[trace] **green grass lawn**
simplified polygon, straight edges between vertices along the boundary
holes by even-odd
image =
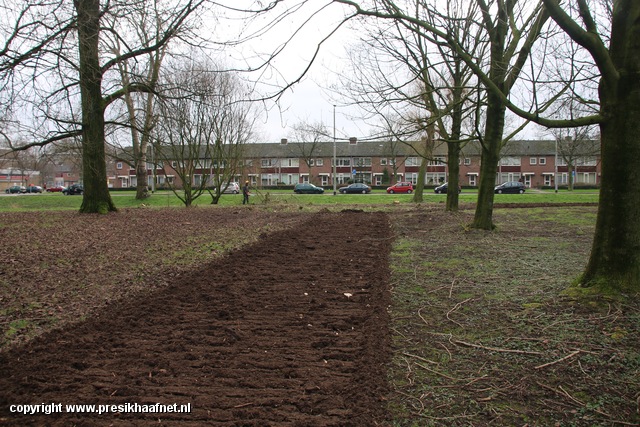
[[[254,190],[250,200],[251,204],[286,204],[295,206],[348,204],[349,205],[369,205],[403,203],[413,203],[413,194],[388,194],[382,190],[375,190],[370,194],[366,195],[356,194],[350,195],[338,194],[334,196],[330,190],[323,195],[298,195],[288,190]],[[58,193],[44,193],[42,194],[7,195],[0,196],[0,212],[43,210],[79,210],[83,196],[68,196]],[[561,191],[557,193],[551,191],[534,191],[523,194],[495,194],[495,203],[598,203],[598,191],[579,191]],[[111,193],[113,200],[118,208],[157,207],[180,207],[184,205],[171,191],[159,191],[144,201],[136,200],[134,191],[119,191]],[[222,206],[242,205],[242,195],[224,194],[217,205]],[[447,195],[435,194],[430,190],[424,192],[424,203],[445,203]],[[460,203],[476,203],[477,191],[465,190],[460,195]],[[211,197],[207,192],[195,201],[193,205],[211,205]]]

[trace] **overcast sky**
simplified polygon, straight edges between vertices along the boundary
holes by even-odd
[[[362,113],[356,108],[345,106],[335,90],[339,76],[346,68],[347,49],[357,41],[358,33],[346,24],[321,45],[319,54],[305,77],[282,95],[278,106],[270,104],[270,110],[263,120],[259,121],[259,131],[262,136],[261,142],[278,142],[283,138],[293,139],[292,126],[302,121],[314,123],[323,122],[332,132],[334,123],[334,104],[336,136],[339,140],[354,137],[361,139],[369,137],[371,130],[369,125],[358,118]],[[286,42],[286,48],[272,63],[278,72],[264,73],[257,80],[266,85],[281,86],[298,78],[309,64],[318,45],[342,20],[348,10],[335,4],[309,19],[301,30],[300,25],[314,12],[318,10],[318,2],[306,2],[305,7],[280,22],[273,28],[231,54],[234,60],[244,60],[251,64],[258,62]],[[540,129],[532,126],[520,137],[528,139],[547,137]],[[265,17],[260,21],[254,22],[251,28],[258,28],[262,25],[267,25],[269,18]],[[254,58],[252,62],[245,58]]]
[[[369,133],[368,125],[355,118],[360,115],[357,109],[344,106],[338,96],[329,88],[336,83],[338,74],[343,70],[346,48],[355,38],[348,26],[344,26],[321,45],[319,53],[306,76],[281,96],[278,105],[269,104],[270,109],[264,119],[258,123],[266,142],[278,142],[283,138],[293,138],[291,127],[302,121],[314,123],[323,122],[332,132],[334,123],[334,104],[336,135],[337,139],[346,139],[350,137],[365,138]],[[273,86],[280,87],[299,78],[311,61],[317,47],[342,20],[346,9],[334,4],[315,15],[300,29],[301,25],[319,7],[317,2],[307,2],[304,7],[259,37],[230,54],[232,61],[236,63],[246,61],[251,65],[259,63],[279,46],[286,42],[286,47],[273,62],[276,72],[265,72],[258,77],[264,92],[274,92]],[[268,16],[251,24],[252,29],[267,25],[269,21]],[[287,40],[297,31],[293,39]],[[251,33],[247,29],[244,34]]]

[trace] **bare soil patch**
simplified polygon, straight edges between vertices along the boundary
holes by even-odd
[[[15,345],[0,354],[0,419],[6,425],[155,425],[160,421],[169,425],[272,426],[372,426],[385,421],[384,398],[387,392],[384,371],[390,355],[387,329],[388,283],[388,258],[391,234],[387,216],[382,213],[340,213],[322,212],[312,215],[248,211],[215,210],[215,213],[187,211],[167,223],[163,244],[172,233],[196,235],[199,229],[237,227],[246,233],[259,232],[257,241],[167,278],[168,284],[129,293],[126,298],[108,298],[108,305],[93,310],[87,319],[42,334],[23,345]],[[191,404],[191,413],[60,414],[23,416],[9,413],[9,404],[66,403],[71,404]],[[120,251],[107,250],[127,227],[115,227],[126,213],[85,221],[94,228],[89,242],[80,245],[106,260]],[[168,220],[169,212],[142,212],[148,221]],[[101,265],[101,273],[118,281],[118,262],[111,269]],[[279,232],[260,232],[266,224],[278,223]],[[42,299],[52,290],[64,287],[47,283]],[[110,289],[105,277],[98,288]],[[195,232],[186,233],[180,223]],[[163,277],[162,268],[153,277]]]
[[[595,205],[497,205],[494,217],[498,229],[490,233],[471,231],[472,205],[455,214],[444,212],[442,205],[392,205],[384,206],[331,207],[339,212],[306,206],[193,209],[132,210],[105,216],[87,216],[70,213],[0,214],[0,257],[7,261],[0,270],[0,319],[2,346],[0,353],[0,425],[124,425],[307,426],[640,426],[640,297],[632,294],[618,300],[599,298],[580,300],[566,292],[588,259],[596,212]],[[71,404],[139,403],[192,404],[190,414],[131,414],[20,416],[8,412],[8,404],[66,403]]]

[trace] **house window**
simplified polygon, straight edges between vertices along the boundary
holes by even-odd
[[[354,157],[353,162],[354,166],[364,167],[368,167],[371,166],[371,158],[369,157]]]
[[[320,167],[323,166],[323,159],[321,158],[319,158],[315,160],[315,165]]]
[[[471,165],[471,158],[465,158],[464,161],[464,165]]]
[[[123,169],[123,164],[122,162],[118,162],[116,165],[116,168],[119,170]]]
[[[349,158],[337,158],[336,161],[336,166],[350,166],[351,164],[351,159]],[[333,158],[332,160],[332,165],[333,163]]]
[[[441,165],[446,164],[446,158],[444,157],[436,157],[431,160],[429,160],[428,165],[433,166]]]
[[[598,161],[594,158],[590,157],[585,157],[587,158],[581,158],[576,160],[576,166],[596,166]]]
[[[539,164],[542,165],[546,165],[546,158],[539,158]]]
[[[521,164],[521,158],[519,157],[515,157],[507,156],[500,159],[500,165],[507,166],[520,166]]]
[[[405,162],[405,166],[419,166],[420,164],[420,159],[417,157],[408,157]]]
[[[261,165],[263,168],[267,168],[276,166],[278,162],[278,160],[276,159],[272,159],[269,158],[265,159],[261,159]]]
[[[530,165],[536,165],[537,163],[537,158],[533,157],[531,157],[530,160]]]
[[[287,158],[282,160],[282,167],[299,167],[299,159],[297,158]]]
[[[385,158],[381,158],[380,161],[380,165],[382,166],[386,166],[387,164],[387,159]]]

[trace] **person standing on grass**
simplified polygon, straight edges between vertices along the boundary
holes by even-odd
[[[249,181],[246,181],[244,185],[242,190],[243,194],[243,205],[245,204],[249,204]]]

